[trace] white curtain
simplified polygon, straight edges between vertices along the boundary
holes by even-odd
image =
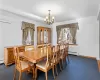
[[[22,27],[21,28],[23,32],[22,37],[22,44],[26,45],[27,44],[32,44],[33,46],[34,42],[34,32],[35,28],[34,27],[35,25],[31,23],[25,22],[23,20],[22,25]]]
[[[62,28],[60,34],[59,38],[59,42],[57,43],[72,43],[72,38],[69,28]]]

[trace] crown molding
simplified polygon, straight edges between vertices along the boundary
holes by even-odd
[[[44,19],[42,17],[35,15],[34,14],[22,11],[23,10],[15,9],[15,8],[3,5],[0,4],[0,10],[3,10],[14,14],[22,16],[27,17],[34,20],[43,21]]]

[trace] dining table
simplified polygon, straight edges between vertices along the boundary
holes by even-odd
[[[35,65],[33,66],[35,71],[35,67],[36,63],[40,62],[41,61],[46,58],[47,54],[46,52],[42,53],[38,50],[38,48],[33,49],[35,50],[30,50],[23,52],[22,52],[18,55],[23,58],[29,62],[30,62]],[[57,46],[55,46],[55,52],[59,51],[58,50]],[[64,48],[62,45],[60,49],[63,50]],[[33,73],[35,77],[35,72],[33,72]],[[73,46],[73,45],[69,45],[72,46]],[[74,46],[75,46],[76,45],[74,45]]]

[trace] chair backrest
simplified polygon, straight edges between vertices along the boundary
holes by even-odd
[[[21,69],[21,62],[20,64],[21,61],[20,60],[18,47],[14,47],[14,53],[15,63],[15,67],[19,69]]]
[[[42,45],[44,46],[39,46],[37,47],[39,55],[40,54],[46,56],[46,60],[45,58],[46,62],[45,68],[49,68],[51,65],[51,57],[52,59],[51,54],[51,46],[49,45]]]
[[[65,51],[66,57],[68,54],[69,45],[67,44],[65,44]]]
[[[51,59],[54,64],[56,59],[55,47],[56,46],[51,46]]]
[[[42,46],[37,46],[38,53],[42,55],[44,55],[44,45],[40,45]]]
[[[65,58],[66,58],[66,51],[65,44],[61,44],[60,47],[60,55],[62,59]]]
[[[44,47],[44,44],[40,45],[37,45],[37,48]]]
[[[51,46],[51,54],[52,56],[55,52],[55,46]]]
[[[25,47],[25,51],[34,51],[34,46],[32,45],[26,45]]]
[[[58,44],[57,47],[57,53],[59,57],[61,53],[61,44]]]
[[[25,46],[23,45],[19,46],[17,46],[20,53],[21,52],[25,52]]]
[[[52,62],[52,58],[53,58],[51,53],[52,51],[51,50],[51,46],[47,45],[46,48],[47,58],[45,67],[48,68],[53,65],[51,64]]]

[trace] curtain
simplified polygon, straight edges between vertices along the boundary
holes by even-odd
[[[26,45],[24,44],[26,44],[25,39],[25,35],[24,37],[25,33],[25,30],[23,28],[22,33],[22,44]]]
[[[76,27],[72,28],[73,27],[69,28],[70,30],[70,32],[72,36],[72,43],[76,44],[76,36],[77,28]]]
[[[26,42],[29,35],[29,32],[30,30],[31,42],[30,42],[33,46],[34,42],[34,32],[35,28],[34,30],[34,24],[26,22],[23,21],[22,23],[22,27],[21,28],[23,33],[22,36],[22,44],[25,45],[28,43]]]
[[[61,29],[60,36],[60,42],[63,42],[64,38],[64,29]]]
[[[59,41],[61,30],[62,29],[58,29],[57,32],[57,43],[59,43],[60,39]]]
[[[30,33],[31,39],[31,44],[34,45],[34,30],[32,29],[30,29]]]
[[[23,29],[22,40],[22,44],[25,45],[26,45],[26,41],[28,36],[28,33],[29,29],[27,28],[25,29]]]

